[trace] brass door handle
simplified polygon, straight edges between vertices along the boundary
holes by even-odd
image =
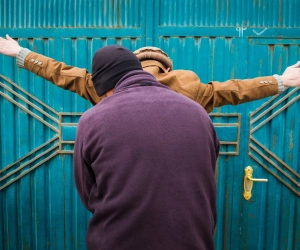
[[[268,179],[260,179],[252,178],[253,171],[252,167],[249,166],[245,168],[244,183],[244,191],[243,195],[246,200],[249,200],[251,198],[252,194],[251,191],[252,193],[253,182],[268,182]]]
[[[247,176],[247,179],[251,181],[258,182],[268,182],[268,179],[261,179],[251,178]]]

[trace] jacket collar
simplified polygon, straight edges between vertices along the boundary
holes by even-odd
[[[134,70],[122,77],[116,85],[113,93],[117,93],[129,88],[133,87],[146,86],[153,86],[170,89],[169,88],[163,85],[156,80],[154,76],[149,73],[144,71],[145,70]]]
[[[155,66],[159,67],[162,71],[163,73],[165,69],[165,68],[162,63],[159,62],[155,60],[144,60],[146,61],[142,61],[141,64],[143,69],[148,68],[146,67],[151,67]]]

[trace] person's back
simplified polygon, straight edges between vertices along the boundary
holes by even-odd
[[[90,249],[206,249],[213,249],[213,233],[215,225],[215,189],[214,172],[219,144],[212,124],[208,115],[202,107],[189,99],[174,92],[159,83],[148,73],[141,71],[135,71],[128,74],[118,83],[112,96],[106,98],[99,104],[85,113],[81,119],[78,129],[85,132],[84,136],[77,135],[77,143],[82,145],[83,156],[85,160],[95,174],[95,184],[92,179],[87,182],[92,185],[86,205],[94,214],[90,221],[87,236],[87,244]],[[78,184],[82,176],[75,176]]]

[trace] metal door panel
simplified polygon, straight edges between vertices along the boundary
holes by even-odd
[[[0,37],[7,33],[17,38],[22,46],[70,65],[86,68],[90,71],[93,53],[101,46],[118,43],[133,51],[143,45],[155,45],[165,50],[173,60],[175,70],[181,68],[195,71],[204,83],[213,80],[222,81],[232,78],[242,79],[283,72],[286,66],[293,64],[299,59],[300,18],[297,12],[299,1],[214,1],[178,0],[172,2],[164,0],[139,1],[135,0],[100,1],[38,1],[0,0]],[[5,75],[0,81],[26,100],[22,100],[1,86],[0,107],[1,114],[0,129],[1,171],[14,162],[12,167],[0,174],[0,178],[21,165],[27,164],[22,171],[17,171],[2,182],[0,186],[15,178],[14,182],[0,191],[0,249],[85,249],[85,233],[90,214],[83,207],[74,188],[72,165],[72,153],[77,123],[81,113],[92,106],[88,102],[75,94],[65,91],[34,75],[16,67],[14,59],[0,56],[0,74]],[[300,249],[299,237],[300,233],[299,186],[299,147],[297,141],[300,132],[299,107],[299,90],[292,89],[279,96],[236,106],[226,106],[214,109],[211,117],[221,141],[221,154],[216,172],[218,221],[215,233],[215,249]],[[255,182],[250,202],[242,197],[244,168],[249,165],[253,167],[255,177],[269,178],[268,184]],[[41,103],[25,94],[23,90],[36,97]],[[18,84],[22,90],[10,84],[10,80]],[[35,168],[21,177],[29,167]],[[53,150],[43,155],[43,153],[53,146]],[[21,158],[22,164],[16,162]],[[267,110],[267,115],[261,114]]]
[[[300,215],[295,206],[299,201],[299,181],[299,177],[296,176],[299,171],[299,164],[298,155],[291,144],[296,137],[299,136],[299,130],[294,130],[295,123],[299,124],[300,119],[295,110],[299,108],[299,89],[290,89],[283,94],[276,97],[262,100],[247,104],[249,112],[249,129],[248,154],[253,161],[249,161],[255,168],[256,175],[259,177],[266,177],[269,181],[267,185],[261,183],[255,184],[252,202],[242,204],[243,208],[243,214],[246,215],[242,228],[248,228],[248,233],[242,234],[243,249],[249,247],[255,247],[258,249],[298,249],[299,245],[295,239],[299,233],[299,228],[293,221]],[[287,66],[295,63],[299,54],[299,40],[293,39],[277,39],[251,38],[249,41],[249,56],[251,60],[259,63],[250,65],[249,70],[249,77],[255,76],[257,72],[261,75],[267,75],[283,71]],[[291,96],[285,99],[288,94],[294,92]],[[292,168],[292,172],[287,170],[287,167]],[[284,176],[279,170],[285,173]],[[267,114],[263,115],[264,110]],[[294,182],[290,181],[291,177]],[[295,147],[299,150],[298,146]]]

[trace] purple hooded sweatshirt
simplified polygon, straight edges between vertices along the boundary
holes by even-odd
[[[216,190],[214,176],[214,172],[219,149],[219,142],[209,116],[200,105],[160,84],[150,73],[140,70],[127,73],[116,85],[113,95],[106,98],[98,104],[84,113],[78,124],[74,154],[74,170],[76,186],[80,197],[86,208],[93,214],[88,226],[87,237],[87,249],[98,250],[171,250],[214,249],[213,236],[216,218]]]

